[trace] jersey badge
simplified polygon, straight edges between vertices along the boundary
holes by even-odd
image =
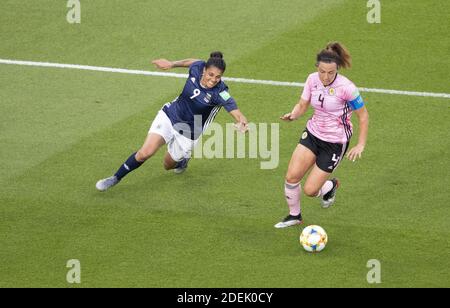
[[[224,101],[226,101],[231,98],[231,95],[226,91],[224,91],[219,94]]]

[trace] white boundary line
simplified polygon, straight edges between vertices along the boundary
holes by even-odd
[[[4,59],[0,59],[0,64],[16,65],[25,66],[44,67],[57,68],[72,69],[94,71],[116,73],[129,74],[164,77],[187,78],[188,74],[182,74],[162,72],[157,72],[138,70],[121,69],[117,68],[102,67],[82,65],[62,64],[43,62],[21,61]],[[413,96],[425,97],[448,98],[450,99],[450,94],[446,93],[418,92],[395,90],[368,88],[359,87],[359,90],[363,92],[367,92],[387,94]],[[264,80],[260,80],[237,78],[224,77],[223,80],[226,81],[241,83],[291,87],[304,87],[305,83],[291,82],[287,82]]]

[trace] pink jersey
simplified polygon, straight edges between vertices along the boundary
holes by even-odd
[[[364,104],[357,88],[351,81],[342,75],[338,74],[334,82],[328,86],[325,87],[320,80],[318,72],[309,75],[307,80],[301,98],[304,100],[309,101],[315,110],[313,115],[307,124],[307,129],[316,137],[327,142],[345,144],[349,141],[353,133],[353,127],[351,121],[352,111],[361,108]]]

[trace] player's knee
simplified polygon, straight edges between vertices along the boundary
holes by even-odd
[[[152,157],[155,153],[156,152],[151,149],[142,148],[137,152],[136,159],[139,161],[143,162],[147,160]]]
[[[288,173],[285,178],[286,182],[291,184],[295,184],[300,182],[301,181],[301,177],[300,179],[299,177]]]
[[[310,197],[316,197],[318,193],[317,189],[314,187],[310,185],[305,185],[303,189],[304,194]]]
[[[165,170],[170,170],[174,169],[177,163],[177,162],[173,160],[169,154],[167,153],[163,161],[163,165]]]
[[[166,171],[170,170],[174,168],[174,165],[165,161],[163,163],[164,168]]]

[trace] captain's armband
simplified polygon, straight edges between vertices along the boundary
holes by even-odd
[[[364,102],[361,96],[362,95],[358,95],[354,100],[348,102],[349,105],[352,110],[357,110],[363,107],[364,106]]]

